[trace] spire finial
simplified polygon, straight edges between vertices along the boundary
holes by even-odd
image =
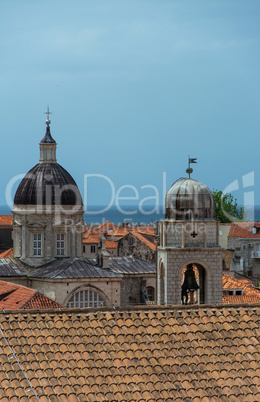
[[[49,126],[51,122],[49,118],[49,115],[53,113],[49,111],[49,106],[47,106],[47,112],[44,113],[47,115],[46,125],[48,125]]]
[[[197,158],[190,158],[190,154],[189,156],[189,161],[188,170],[187,168],[186,173],[190,174],[189,175],[189,179],[190,179],[190,175],[193,171],[193,170],[190,166],[191,163],[198,163],[196,162]]]

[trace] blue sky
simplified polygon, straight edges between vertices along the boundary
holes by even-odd
[[[186,175],[188,155],[199,158],[192,177],[213,188],[223,190],[236,180],[233,194],[242,204],[245,191],[254,191],[256,205],[260,203],[259,127],[260,123],[260,42],[260,0],[113,0],[35,1],[1,0],[0,5],[0,68],[1,162],[0,205],[5,203],[5,191],[12,178],[27,171],[39,161],[38,144],[45,132],[45,112],[48,104],[52,113],[51,131],[58,144],[57,161],[72,174],[84,194],[84,174],[93,174],[87,185],[88,204],[106,204],[111,198],[111,187],[102,176],[107,176],[121,196],[137,196],[132,188],[121,188],[130,185],[137,189],[139,199],[155,195],[150,185],[157,187],[163,204],[163,171],[167,189],[177,179]]]

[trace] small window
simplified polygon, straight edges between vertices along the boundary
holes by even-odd
[[[50,161],[53,157],[52,158],[52,153],[53,151],[51,147],[49,154],[50,158]]]
[[[47,150],[45,147],[44,152],[44,160],[47,160]]]
[[[131,237],[129,237],[129,242],[128,240],[129,244],[129,245],[133,245],[133,238]]]
[[[147,289],[147,294],[150,301],[154,301],[155,297],[154,287],[150,286],[148,286]]]
[[[41,256],[42,254],[42,235],[39,233],[34,233],[33,236],[33,255],[36,256]]]
[[[83,253],[85,253],[85,244],[83,247]]]
[[[95,253],[96,251],[96,246],[95,245],[91,245],[91,253]]]
[[[242,295],[242,290],[236,290],[235,293],[235,295]]]
[[[56,246],[57,256],[64,256],[65,254],[65,235],[62,233],[56,235]]]

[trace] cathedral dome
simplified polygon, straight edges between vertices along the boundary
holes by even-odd
[[[40,162],[31,169],[25,176],[18,187],[15,195],[14,202],[15,205],[42,205],[57,206],[62,205],[73,206],[75,205],[82,206],[82,199],[78,188],[74,180],[68,172],[56,162],[56,149],[57,145],[51,134],[50,129],[49,108],[47,112],[48,118],[46,121],[46,133],[40,143]]]
[[[61,166],[57,163],[39,163],[30,170],[25,176],[18,187],[15,195],[14,202],[15,205],[82,205],[82,199],[78,188],[72,176]]]
[[[179,221],[208,220],[214,220],[214,201],[212,193],[206,185],[198,181],[188,178],[181,178],[173,184],[166,194],[165,203],[165,218]]]

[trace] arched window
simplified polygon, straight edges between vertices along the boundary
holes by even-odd
[[[148,286],[147,289],[147,293],[149,300],[150,301],[154,301],[155,299],[155,294],[154,287],[150,286]]]
[[[74,308],[95,307],[99,307],[107,305],[105,300],[99,293],[94,290],[90,289],[84,289],[74,293],[70,298],[67,303],[67,307],[70,308]]]

